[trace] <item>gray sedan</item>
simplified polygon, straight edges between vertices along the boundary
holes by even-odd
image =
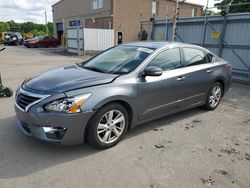
[[[214,110],[219,104],[221,99],[230,86],[232,66],[226,61],[218,57],[206,49],[193,45],[181,43],[157,42],[138,42],[118,46],[110,49],[85,62],[53,69],[33,78],[24,81],[15,94],[15,109],[19,127],[26,135],[50,142],[67,145],[80,144],[86,140],[92,145],[98,148],[110,148],[119,142],[128,130],[142,123],[164,116],[195,107],[202,106],[208,110]]]

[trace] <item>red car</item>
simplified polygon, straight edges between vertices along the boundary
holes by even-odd
[[[35,37],[31,39],[29,39],[24,42],[24,46],[31,47],[37,48],[42,47],[56,47],[60,45],[60,41],[57,39],[53,37],[47,36],[38,36],[36,37]]]

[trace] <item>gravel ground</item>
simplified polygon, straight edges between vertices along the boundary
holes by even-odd
[[[222,103],[216,110],[208,112],[198,108],[183,112],[141,125],[128,133],[124,140],[115,147],[103,151],[95,150],[86,144],[72,147],[65,147],[52,145],[24,136],[16,127],[13,103],[13,98],[0,98],[0,187],[6,188],[19,187],[31,188],[38,187],[92,187],[116,187],[146,187],[150,188],[173,187],[234,187],[250,188],[250,86],[237,84],[233,84]],[[49,68],[81,61],[83,59],[76,56],[71,56],[46,49],[27,49],[23,47],[8,47],[5,51],[0,54],[0,68],[4,83],[14,89],[25,79],[35,75]]]

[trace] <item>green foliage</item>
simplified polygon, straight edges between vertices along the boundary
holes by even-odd
[[[4,22],[0,22],[0,32],[3,32],[11,30],[11,28],[19,28],[20,32],[23,33],[32,33],[34,37],[35,36],[42,35],[46,35],[46,28],[44,24],[37,24],[32,22],[16,23],[15,21],[11,20],[12,21]],[[48,27],[49,35],[53,35],[53,23],[49,22],[48,25]]]
[[[220,12],[216,12],[212,10],[207,10],[207,16],[211,16],[220,15]],[[205,10],[203,10],[202,15],[203,16],[205,16]]]
[[[250,4],[246,4],[244,5],[230,6],[229,13],[237,13],[250,12]],[[221,2],[214,5],[220,10],[223,11],[227,10],[226,9],[226,5],[230,4],[231,0],[224,0]],[[232,5],[242,3],[250,3],[250,0],[233,0]]]
[[[47,34],[43,31],[39,31],[36,29],[34,30],[33,30],[30,32],[28,32],[33,34],[33,36],[35,36],[45,35]]]
[[[4,22],[0,22],[0,32],[4,32],[10,30],[10,25],[9,24]]]

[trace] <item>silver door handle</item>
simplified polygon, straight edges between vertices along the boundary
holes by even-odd
[[[177,81],[182,81],[186,78],[183,76],[181,76],[177,78]]]
[[[213,69],[209,69],[208,68],[207,73],[210,73],[214,71]]]

